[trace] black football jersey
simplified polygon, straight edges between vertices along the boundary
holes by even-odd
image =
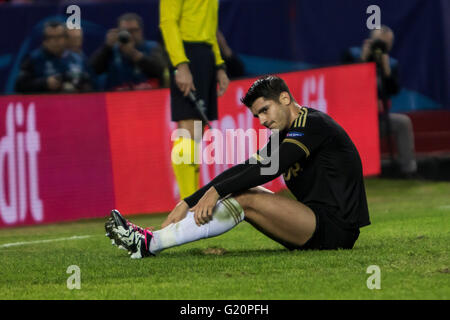
[[[284,180],[288,188],[299,201],[307,205],[320,205],[332,207],[337,210],[337,217],[333,217],[345,227],[360,227],[370,224],[368,209],[362,171],[361,159],[357,150],[350,138],[340,125],[325,113],[310,108],[302,107],[299,116],[294,122],[291,127],[284,135],[283,143],[293,144],[305,154],[300,158],[283,173]]]
[[[332,219],[344,228],[354,229],[370,224],[368,209],[362,172],[362,166],[358,151],[349,137],[342,127],[326,114],[311,108],[301,107],[299,111],[299,115],[288,130],[272,134],[267,145],[244,163],[235,166],[225,171],[191,196],[184,199],[190,207],[194,206],[202,196],[213,185],[221,197],[234,193],[241,192],[268,182],[283,174],[286,185],[293,194],[297,200],[308,206],[316,206],[329,207],[333,213]]]

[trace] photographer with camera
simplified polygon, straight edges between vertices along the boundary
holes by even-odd
[[[33,51],[23,60],[19,74],[16,80],[15,91],[21,93],[65,93],[84,92],[92,90],[91,79],[88,69],[87,63],[77,58],[75,54],[67,49],[67,31],[66,27],[63,23],[56,21],[50,21],[44,24],[43,31],[43,39],[41,47]]]
[[[389,55],[394,43],[394,32],[388,27],[383,25],[380,29],[376,29],[372,31],[369,38],[364,40],[362,48],[356,47],[350,48],[345,54],[343,58],[343,63],[362,62],[375,62],[377,73],[377,80],[378,102],[380,134],[382,138],[387,137],[392,158],[393,152],[391,142],[391,136],[394,138],[397,149],[398,156],[395,164],[399,168],[398,177],[403,178],[413,178],[417,176],[417,165],[415,157],[414,138],[412,123],[409,117],[405,114],[393,113],[390,112],[391,103],[390,98],[398,93],[400,89],[398,78],[398,61]]]
[[[167,61],[160,45],[155,41],[145,40],[143,34],[143,22],[141,17],[134,13],[125,13],[118,18],[118,27],[111,29],[107,32],[104,45],[95,52],[91,57],[90,61],[94,71],[98,74],[105,74],[106,77],[104,87],[105,90],[113,90],[117,91],[158,88],[164,86],[165,82],[165,71],[167,71]]]

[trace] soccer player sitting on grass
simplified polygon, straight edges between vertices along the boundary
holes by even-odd
[[[225,171],[196,192],[178,203],[162,224],[162,229],[153,232],[135,225],[123,218],[117,210],[113,210],[105,225],[108,237],[132,253],[132,259],[155,255],[165,249],[205,238],[217,236],[230,230],[244,219],[267,236],[289,249],[352,249],[359,235],[359,228],[370,224],[362,171],[362,164],[357,150],[346,132],[328,115],[317,110],[299,106],[293,98],[285,82],[279,77],[269,76],[257,80],[250,88],[242,101],[259,120],[262,125],[274,131],[267,145],[248,160]],[[277,195],[260,186],[276,178],[283,174],[287,186],[297,200]],[[277,170],[267,170],[277,161]],[[279,142],[273,144],[273,138]]]

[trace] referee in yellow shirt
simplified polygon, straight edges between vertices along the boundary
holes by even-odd
[[[217,108],[217,96],[223,95],[227,88],[229,83],[224,64],[217,41],[216,34],[218,26],[218,0],[160,0],[160,27],[171,64],[170,78],[171,82],[170,88],[171,96],[171,115],[172,121],[176,121],[179,129],[185,129],[189,131],[191,139],[180,137],[173,143],[172,154],[191,161],[176,164],[172,156],[172,164],[175,176],[179,187],[181,200],[190,195],[199,189],[199,165],[194,163],[194,154],[199,149],[195,146],[202,141],[194,141],[194,121],[202,118],[187,97],[190,91],[195,91],[196,96],[204,100],[206,109],[205,113],[209,120],[216,120],[218,115]]]

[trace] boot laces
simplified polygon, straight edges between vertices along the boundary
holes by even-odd
[[[134,224],[127,220],[127,225],[131,227],[132,227],[133,230],[143,235],[147,235],[146,234],[149,230],[150,232],[154,230],[153,229],[152,227],[143,228],[139,226]]]
[[[145,246],[147,251],[148,249],[147,236],[150,232],[150,235],[152,235],[153,227],[149,227],[145,228],[145,229],[139,226],[134,224],[127,220],[127,225],[131,227],[132,227],[133,230],[144,236],[144,240]]]

